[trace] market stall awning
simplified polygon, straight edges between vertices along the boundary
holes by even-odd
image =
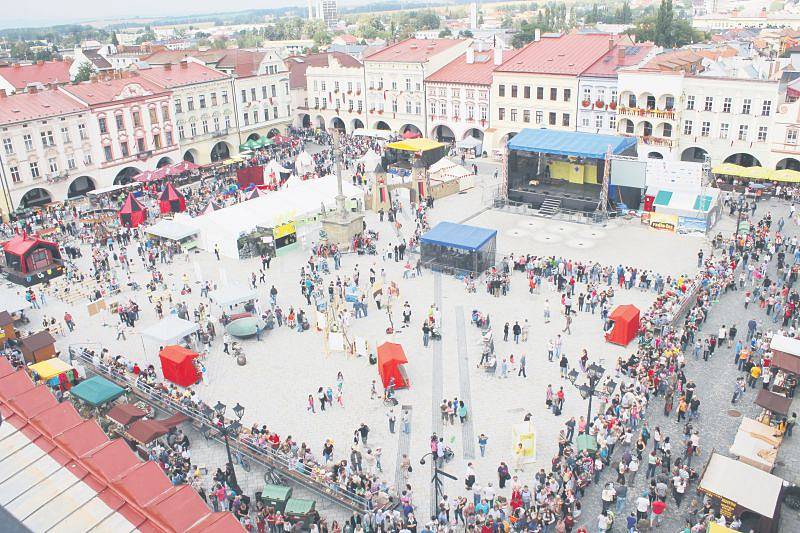
[[[257,299],[257,292],[245,285],[237,283],[230,283],[218,289],[211,294],[213,300],[219,305],[225,307]]]
[[[604,159],[609,148],[613,154],[619,154],[636,145],[636,138],[620,136],[595,134],[579,132],[525,128],[508,142],[508,149],[568,156]]]
[[[712,453],[699,484],[699,490],[709,492],[732,501],[744,508],[765,517],[772,518],[778,505],[783,483],[782,479],[752,466],[717,453]]]
[[[199,326],[195,323],[175,316],[168,316],[157,323],[143,330],[142,335],[155,341],[163,345],[174,344],[182,339],[198,330]]]
[[[417,137],[419,138],[407,139],[391,143],[386,146],[396,150],[415,152],[423,152],[439,148],[444,147],[444,144],[432,139]]]
[[[777,394],[765,389],[760,389],[754,403],[763,408],[773,412],[784,416],[788,415],[789,409],[791,405],[791,399]]]
[[[791,183],[800,183],[800,172],[790,169],[783,169],[777,170],[771,172],[770,180],[774,181],[784,182]]]
[[[352,134],[354,136],[372,137],[387,140],[392,137],[392,132],[388,130],[368,129],[360,128],[354,130]]]
[[[474,251],[478,250],[485,244],[497,235],[496,230],[448,222],[441,222],[421,237],[421,242],[436,245]]]
[[[53,358],[29,366],[29,371],[36,372],[40,378],[45,381],[73,369],[69,364],[57,358]]]
[[[783,335],[775,334],[772,338],[770,344],[770,349],[773,354],[773,366],[786,370],[794,374],[800,374],[800,340]]]
[[[108,418],[124,426],[126,426],[146,416],[146,412],[133,404],[121,403],[111,408],[106,415]]]
[[[172,220],[166,219],[162,219],[155,224],[146,228],[145,233],[166,239],[175,241],[179,241],[190,236],[197,234],[197,230],[184,225]]]
[[[94,376],[75,385],[70,391],[72,395],[84,401],[93,406],[99,406],[114,400],[121,396],[125,392],[123,388],[101,376]]]
[[[483,141],[475,137],[469,136],[464,139],[456,143],[456,146],[461,149],[471,149],[480,147],[483,143]]]

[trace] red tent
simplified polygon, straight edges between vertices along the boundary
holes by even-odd
[[[408,362],[407,358],[401,345],[396,343],[386,342],[377,347],[378,369],[384,388],[388,387],[391,379],[394,378],[394,388],[399,389],[406,388],[410,385],[402,365]]]
[[[640,312],[638,308],[633,305],[620,305],[615,308],[609,316],[609,320],[612,324],[611,328],[606,332],[605,337],[608,342],[624,346],[627,346],[637,335],[639,327],[640,317]]]
[[[147,218],[147,212],[143,205],[134,197],[132,193],[129,193],[119,213],[120,221],[122,225],[131,228],[139,227]]]
[[[193,361],[198,355],[197,353],[177,345],[170,345],[163,348],[159,355],[162,367],[162,371],[164,378],[174,383],[183,387],[187,387],[196,383],[200,377],[194,365]]]
[[[185,172],[191,171],[200,168],[199,166],[191,162],[187,161],[182,161],[173,165],[172,165],[166,169],[166,174],[170,176],[174,176],[179,175]]]
[[[17,235],[2,245],[2,249],[5,256],[6,271],[11,281],[29,286],[35,283],[46,281],[63,273],[63,269],[60,265],[62,257],[57,243],[41,239],[37,237],[30,237],[25,233]]]
[[[162,214],[167,213],[178,213],[186,210],[186,204],[185,197],[178,191],[176,189],[172,183],[167,183],[160,197],[159,202],[160,210]]]
[[[420,133],[413,131],[410,127],[403,132],[402,137],[405,139],[412,139],[416,138],[421,137]]]

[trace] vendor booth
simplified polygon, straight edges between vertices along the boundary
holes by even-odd
[[[146,228],[145,233],[156,238],[178,243],[183,250],[190,250],[197,247],[197,230],[174,220],[162,219],[155,224]]]
[[[437,199],[469,189],[473,187],[475,175],[469,170],[461,165],[455,163],[447,158],[444,157],[428,168],[428,173],[431,184],[431,189],[430,194]]]
[[[266,484],[264,488],[260,493],[256,493],[257,495],[266,506],[273,507],[276,511],[284,513],[286,504],[292,495],[293,489],[290,487],[282,485]]]
[[[485,228],[447,222],[441,222],[421,237],[421,258],[424,265],[429,268],[458,274],[468,272],[482,272],[495,265],[496,237],[498,231]]]
[[[147,218],[147,212],[144,206],[133,195],[133,193],[129,193],[124,202],[122,207],[119,212],[119,218],[121,225],[130,228],[135,228],[142,224]]]
[[[469,136],[464,139],[456,143],[456,147],[460,150],[464,152],[472,152],[472,156],[476,158],[481,157],[483,150],[482,151],[483,142],[482,140],[471,136]]]
[[[110,409],[106,415],[108,419],[122,426],[128,426],[134,422],[147,416],[147,412],[134,405],[126,403],[122,403],[114,406]]]
[[[773,533],[778,531],[784,480],[745,463],[713,452],[702,474],[697,491],[710,498],[714,507],[729,521],[735,516],[739,516],[743,524],[742,531],[757,531],[761,533]]]
[[[608,319],[610,323],[610,328],[606,331],[605,336],[606,341],[615,344],[626,346],[637,336],[639,328],[640,312],[636,306],[632,305],[620,305],[613,310]]]
[[[388,387],[391,381],[393,381],[395,389],[407,388],[410,384],[406,375],[403,365],[408,362],[407,358],[401,345],[393,342],[385,342],[377,347],[377,362],[379,374],[384,388]]]
[[[776,393],[786,395],[793,397],[794,393],[800,373],[800,340],[782,335],[776,334],[771,338],[770,349],[772,353],[772,360],[773,378],[771,382],[771,390]]]
[[[98,407],[113,401],[123,395],[125,390],[114,383],[101,376],[94,376],[75,385],[71,390],[72,396],[77,398],[94,407]]]
[[[146,446],[161,437],[168,434],[171,429],[188,420],[188,416],[178,413],[166,419],[157,420],[147,419],[138,420],[132,423],[125,432],[125,437],[140,445]]]
[[[14,326],[14,320],[11,314],[5,310],[0,313],[0,346],[8,340],[12,340],[16,338],[16,330]]]
[[[55,340],[47,329],[21,339],[20,344],[20,349],[26,362],[29,364],[42,362],[56,357]]]
[[[731,454],[743,462],[766,472],[771,472],[774,467],[779,447],[782,441],[782,436],[777,434],[776,428],[766,425],[747,417],[743,417],[733,443],[729,450]]]
[[[17,235],[3,244],[4,263],[2,269],[9,281],[22,286],[29,287],[52,279],[62,275],[64,271],[61,253],[57,243],[44,240],[37,237],[29,237],[25,232],[21,235]]]
[[[62,390],[67,390],[77,381],[78,377],[77,371],[69,364],[57,358],[54,358],[34,364],[28,365],[28,372],[33,376],[38,376],[40,380],[52,388],[62,388]]]
[[[199,356],[197,353],[177,345],[170,345],[164,347],[159,354],[164,379],[183,387],[187,387],[198,382],[202,377],[195,366],[194,359]]]
[[[231,311],[235,305],[243,304],[246,311],[254,311],[253,304],[258,296],[256,290],[252,289],[248,286],[238,283],[229,283],[217,289],[211,293],[211,300],[221,307],[225,311]]]
[[[536,437],[532,421],[525,421],[512,425],[512,448],[511,453],[515,460],[519,460],[527,464],[536,462]],[[522,445],[521,452],[521,459],[519,459],[519,453],[518,451],[520,443]]]
[[[769,425],[778,423],[783,418],[788,416],[792,400],[791,398],[771,392],[765,389],[760,389],[754,403],[763,409],[763,411],[758,419],[761,422]]]
[[[650,186],[646,189],[643,210],[651,214],[641,219],[652,227],[682,234],[692,234],[703,235],[714,226],[721,216],[720,189],[707,187],[694,191],[686,191],[667,188],[663,186]]]
[[[315,501],[313,500],[294,498],[289,498],[285,505],[284,514],[287,520],[293,522],[299,522],[303,524],[303,529],[308,528],[313,520],[315,511]]]
[[[172,213],[178,213],[186,210],[186,201],[184,195],[177,190],[172,183],[167,183],[159,198],[159,206],[161,214]]]
[[[182,319],[176,316],[171,315],[166,317],[157,323],[143,330],[142,333],[143,337],[151,339],[161,346],[165,346],[169,344],[176,344],[182,341],[187,337],[196,332],[199,328],[197,323]]]

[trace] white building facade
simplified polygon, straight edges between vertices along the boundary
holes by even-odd
[[[335,128],[351,134],[353,130],[365,127],[366,113],[364,83],[364,72],[362,64],[352,58],[345,60],[338,54],[329,54],[327,65],[309,66],[306,71],[306,85],[307,93],[303,98],[302,106],[307,108],[311,122],[314,126],[326,129]],[[299,118],[301,124],[305,117]]]

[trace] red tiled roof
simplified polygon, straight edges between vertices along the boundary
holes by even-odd
[[[364,57],[365,61],[383,61],[406,62],[423,62],[427,60],[432,56],[459,44],[464,42],[458,39],[422,39],[410,38],[387,47]]]
[[[637,65],[640,62],[651,52],[654,46],[652,43],[641,43],[643,44],[630,45],[618,44],[582,73],[588,76],[609,77],[616,77],[619,68]]]
[[[289,71],[289,76],[290,88],[303,88],[307,86],[306,77],[306,71],[309,66],[320,67],[324,67],[330,65],[330,58],[333,57],[345,68],[360,68],[362,65],[358,60],[347,54],[340,52],[331,52],[289,57],[284,61]]]
[[[87,109],[82,104],[58,90],[47,90],[34,93],[16,93],[4,99],[0,97],[0,125],[10,124],[78,112]]]
[[[216,63],[226,54],[227,50],[215,50],[201,51],[194,49],[188,49],[186,50],[160,50],[143,57],[142,61],[149,63],[151,65],[161,65],[171,63],[177,63],[189,57],[193,57],[201,60],[207,63]]]
[[[141,77],[156,83],[162,87],[171,88],[190,85],[203,82],[220,80],[228,78],[229,76],[212,68],[206,66],[192,61],[183,61],[179,65],[161,66],[157,66],[145,69],[139,71]]]
[[[88,105],[96,105],[134,97],[140,94],[146,96],[165,93],[165,88],[141,76],[130,76],[123,78],[115,78],[92,81],[62,87],[62,89]],[[126,94],[125,98],[121,97]]]
[[[0,77],[2,77],[18,90],[22,90],[30,84],[39,82],[43,84],[54,83],[58,84],[70,82],[69,68],[72,62],[64,61],[49,61],[39,64],[8,66],[0,67]]]
[[[534,41],[523,47],[517,55],[496,68],[496,72],[516,72],[576,76],[583,72],[609,51],[609,42],[615,38],[607,34],[583,33],[571,33],[554,37],[543,36],[539,41]]]
[[[251,76],[257,74],[260,65],[266,55],[266,52],[253,51],[249,50],[228,50],[225,55],[220,58],[216,64],[217,68],[229,70],[233,70],[237,76],[242,77]]]
[[[478,51],[474,52],[474,62],[470,64],[467,61],[467,53],[463,54],[426,78],[425,82],[454,83],[484,85],[491,85],[492,79],[492,73],[496,66],[493,61],[493,57],[494,51],[490,49],[486,51]],[[504,51],[503,59],[508,60],[517,54],[520,50],[512,50],[508,51]]]

